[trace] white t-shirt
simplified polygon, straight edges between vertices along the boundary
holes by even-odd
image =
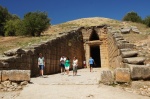
[[[73,61],[73,66],[78,66],[78,59],[74,60]]]
[[[63,65],[64,64],[66,60],[65,56],[64,58],[62,57],[61,56],[60,61]]]
[[[44,65],[44,57],[40,57],[38,58],[38,62],[39,64],[37,65]]]

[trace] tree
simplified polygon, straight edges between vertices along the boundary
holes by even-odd
[[[125,21],[129,21],[133,22],[142,23],[142,19],[137,13],[132,11],[132,12],[127,13],[123,18],[122,20]]]
[[[0,35],[4,36],[4,26],[7,20],[9,20],[11,17],[11,15],[5,7],[4,9],[1,5],[0,8]]]
[[[150,26],[150,16],[148,16],[143,20],[144,24],[146,24],[149,28]]]
[[[5,25],[4,28],[5,32],[5,36],[11,36],[24,35],[24,31],[25,31],[23,24],[23,22],[19,19],[14,19],[12,20],[8,20]]]
[[[40,36],[42,31],[43,31],[48,28],[49,24],[50,25],[49,21],[50,23],[50,20],[47,15],[48,14],[44,12],[40,12],[39,11],[35,12],[30,12],[26,14],[25,15],[23,20],[24,26],[25,26],[27,31],[26,32],[28,33],[25,33],[31,36]]]

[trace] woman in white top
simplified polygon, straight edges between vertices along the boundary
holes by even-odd
[[[40,70],[40,76],[43,76],[43,72],[45,65],[45,61],[43,55],[42,57],[42,53],[39,54],[38,62],[38,66]]]
[[[77,75],[77,72],[78,60],[76,57],[74,57],[73,62],[72,66],[73,64],[73,76]]]

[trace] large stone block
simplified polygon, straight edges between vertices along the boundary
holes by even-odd
[[[143,64],[145,60],[145,57],[133,57],[129,58],[124,58],[123,61],[124,63],[135,64]]]
[[[139,54],[138,53],[137,51],[125,51],[127,52],[123,52],[121,53],[123,58],[135,57]]]
[[[9,80],[12,81],[30,81],[30,70],[3,70],[2,73],[2,78],[1,76],[2,80],[3,81]]]
[[[129,68],[117,68],[115,71],[115,78],[116,82],[130,82],[130,72]]]
[[[102,71],[101,72],[101,81],[103,84],[107,84],[107,85],[115,83],[114,82],[114,77],[113,73],[109,70],[104,70]]]
[[[135,47],[135,45],[130,43],[120,43],[122,44],[118,44],[118,48],[120,49],[133,48]]]
[[[134,80],[150,80],[150,66],[140,65],[130,65],[128,64],[129,67],[131,72],[131,79]]]

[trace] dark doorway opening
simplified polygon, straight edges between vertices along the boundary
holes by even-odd
[[[90,49],[90,54],[93,59],[94,59],[95,63],[94,67],[101,67],[101,63],[100,54],[100,50],[99,46],[91,46]]]
[[[96,40],[99,40],[99,37],[95,30],[94,29],[90,36],[90,40],[89,38],[90,41]]]

